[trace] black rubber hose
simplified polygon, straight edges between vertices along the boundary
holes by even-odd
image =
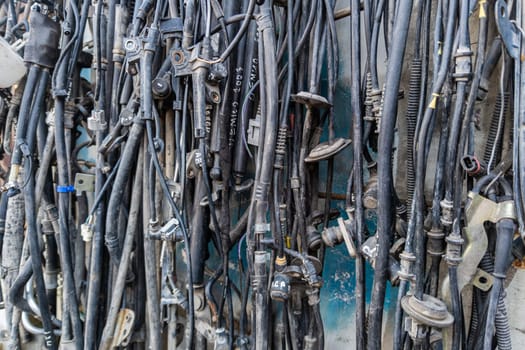
[[[352,79],[351,92],[352,120],[353,154],[353,184],[355,196],[355,234],[357,247],[359,251],[364,239],[364,232],[365,228],[364,224],[363,189],[363,178],[362,135],[363,131],[361,109],[360,78],[361,80],[360,51],[360,8],[359,0],[351,0],[351,10],[353,15],[351,17],[351,61]],[[356,348],[360,350],[365,349],[366,343],[365,325],[366,323],[365,314],[366,310],[365,291],[366,293],[365,279],[364,258],[362,254],[358,254],[355,265],[356,281]],[[330,188],[325,191],[329,192]]]
[[[429,131],[434,115],[435,104],[432,103],[427,106],[419,127],[418,136],[415,141],[417,145],[416,164],[416,184],[414,192],[414,197],[410,213],[410,217],[405,246],[405,253],[408,255],[413,253],[414,236],[418,230],[418,227],[422,227],[422,214],[424,202],[424,184],[426,164],[426,153],[425,146],[427,142]],[[438,71],[435,77],[432,89],[432,102],[437,103],[437,99],[446,79],[453,45],[453,32],[455,28],[456,20],[457,0],[449,0],[449,7],[446,32],[441,63]],[[401,322],[396,322],[394,331],[395,339],[400,339],[401,329]],[[397,310],[401,308],[400,302],[401,298],[398,296],[396,306]],[[379,191],[380,194],[386,191]],[[412,271],[404,271],[409,273]]]
[[[31,98],[34,99],[33,107],[29,116],[23,118],[27,124],[27,129],[19,129],[17,135],[17,146],[15,150],[15,154],[23,155],[26,161],[25,182],[23,188],[25,208],[25,213],[27,229],[27,237],[29,245],[31,264],[35,278],[36,290],[40,308],[40,313],[44,330],[44,339],[46,348],[56,348],[48,301],[42,269],[42,262],[41,249],[38,237],[36,217],[35,192],[35,179],[34,177],[35,169],[32,165],[32,161],[37,125],[41,114],[49,76],[46,71],[39,75],[36,91],[36,96],[31,94]],[[35,70],[40,73],[40,67]],[[25,123],[18,126],[23,128]],[[26,130],[30,131],[29,136]]]
[[[463,318],[462,311],[461,298],[458,284],[457,275],[457,266],[453,265],[448,267],[448,272],[451,294],[451,307],[455,322],[453,326],[452,349],[461,349],[461,341],[463,330],[463,324],[462,320]]]
[[[106,317],[106,321],[100,342],[100,349],[109,349],[113,336],[116,325],[117,318],[121,305],[127,275],[132,253],[133,245],[138,227],[142,200],[142,185],[143,181],[144,151],[139,153],[131,197],[131,202],[128,221],[123,246],[122,257],[119,265],[115,282],[112,287],[110,306]]]
[[[479,18],[478,43],[474,73],[467,102],[465,109],[465,118],[467,118],[471,129],[474,127],[474,122],[473,113],[476,100],[478,96],[480,84],[482,80],[482,76],[486,63],[485,53],[487,41],[488,23],[487,16],[480,16]],[[472,155],[474,151],[474,142],[473,137],[469,137],[469,141],[467,149],[467,154]],[[480,7],[486,4],[480,3]]]
[[[61,261],[61,265],[64,279],[63,298],[64,321],[62,325],[62,341],[69,340],[69,323],[66,318],[71,319],[71,324],[73,328],[73,338],[77,349],[83,348],[84,341],[75,286],[74,277],[69,225],[70,183],[69,185],[70,170],[68,161],[69,157],[64,116],[65,110],[65,101],[68,94],[68,80],[69,76],[68,65],[72,47],[76,42],[72,39],[77,37],[79,33],[75,32],[72,38],[69,33],[64,33],[62,40],[62,50],[52,75],[52,85],[55,101],[55,134],[57,165],[57,188],[60,188],[57,195],[59,216]],[[67,11],[68,21],[74,21],[78,27],[78,11],[75,3],[69,1]]]
[[[29,70],[20,106],[17,128],[15,143],[11,161],[11,167],[20,165],[22,161],[22,153],[20,149],[21,144],[25,142],[27,130],[27,125],[29,122],[32,106],[32,102],[34,98],[34,92],[40,79],[41,71],[41,67],[35,64],[32,64]],[[16,177],[15,179],[9,179],[16,181]]]
[[[130,130],[126,145],[120,157],[120,163],[113,185],[107,206],[106,223],[105,242],[109,252],[112,261],[117,267],[121,256],[121,247],[119,246],[118,223],[118,219],[122,203],[123,196],[127,186],[130,174],[135,165],[138,150],[141,142],[144,129],[144,122],[141,120],[135,120]]]
[[[295,54],[298,55],[306,42],[310,38],[311,30],[314,24],[317,15],[317,11],[315,10],[317,6],[317,2],[321,0],[311,0],[311,5],[310,9],[308,13],[309,15],[306,24],[302,33],[299,37],[297,44],[295,48]]]
[[[486,320],[483,347],[484,350],[491,350],[494,333],[494,327],[500,295],[502,293],[503,283],[506,277],[506,271],[508,266],[508,262],[511,251],[513,237],[515,230],[515,224],[513,220],[509,219],[501,219],[496,225],[497,232],[495,256],[494,268],[493,277],[494,275],[493,285],[490,294]]]
[[[454,76],[456,80],[456,102],[450,128],[449,142],[447,148],[447,169],[453,169],[452,174],[447,178],[445,196],[445,201],[452,204],[452,214],[450,218],[445,216],[446,220],[451,220],[452,231],[447,240],[448,245],[455,247],[462,242],[461,236],[460,219],[462,215],[463,174],[459,159],[464,151],[468,133],[469,115],[463,115],[466,85],[470,79],[471,68],[470,61],[470,45],[468,17],[468,2],[462,2],[461,5],[458,37],[459,45],[456,54],[456,70]],[[464,336],[464,323],[461,299],[461,293],[457,280],[457,264],[455,255],[448,256],[449,248],[447,246],[447,261],[449,268],[450,291],[452,312],[455,321],[452,328],[452,348],[457,349],[466,346],[466,340]],[[483,35],[486,30],[486,24],[482,21],[480,25],[480,45],[484,45]],[[479,76],[481,72],[481,65],[483,61],[483,50],[479,49],[480,56],[476,69]],[[475,94],[471,91],[470,99],[471,104]],[[473,89],[477,89],[478,79],[474,84]]]
[[[246,14],[244,19],[237,33],[228,46],[222,53],[219,60],[222,61],[226,60],[240,41],[246,32],[252,19],[252,15],[253,15],[256,3],[256,0],[250,0]]]
[[[245,58],[246,46],[246,36],[243,37],[237,46],[235,61],[235,65],[232,73],[233,77],[232,90],[230,122],[229,145],[230,149],[235,146],[235,139],[237,132],[237,128],[239,121],[240,110],[239,105],[241,97],[242,85],[247,75],[245,69],[244,71],[246,56]],[[243,9],[248,5],[247,1],[243,1],[242,5]]]
[[[103,53],[103,59],[106,63],[104,78],[106,87],[110,87],[105,92],[104,100],[110,102],[113,94],[111,88],[113,85],[113,80],[115,77],[115,61],[112,59],[113,55],[113,47],[115,39],[116,30],[116,26],[121,24],[116,22],[116,11],[117,1],[110,1],[107,6],[106,24],[105,22],[106,33],[101,34],[105,34],[104,41],[105,45]],[[105,112],[108,117],[107,119],[111,120],[111,109],[113,106],[109,103],[105,103]]]
[[[32,261],[27,259],[23,266],[20,268],[19,273],[12,285],[10,287],[8,294],[9,294],[9,298],[13,305],[20,309],[24,312],[32,313],[32,310],[27,301],[24,297],[24,288],[26,284],[30,279],[33,274]]]
[[[446,168],[455,170],[459,152],[464,152],[460,145],[460,138],[462,122],[463,118],[466,118],[463,113],[466,89],[467,84],[470,79],[471,70],[470,57],[471,54],[470,45],[468,17],[468,2],[462,0],[461,4],[459,26],[458,36],[459,40],[458,48],[455,55],[456,63],[456,70],[454,74],[456,81],[456,98],[454,110],[450,124],[449,137],[447,151]],[[454,194],[454,185],[456,178],[459,174],[452,173],[452,176],[447,176],[446,180],[445,201],[452,202]]]
[[[88,288],[87,288],[85,324],[89,324],[91,327],[85,327],[85,335],[84,333],[85,345],[84,350],[89,350],[94,348],[98,341],[98,332],[101,316],[99,305],[101,297],[100,290],[102,282],[103,266],[103,246],[104,226],[106,211],[105,197],[104,192],[111,182],[112,177],[116,174],[119,164],[116,165],[104,183],[104,175],[101,168],[98,166],[95,174],[95,200],[91,209],[89,216],[90,217],[96,213],[95,218],[93,237],[91,241],[91,252],[89,270]],[[104,138],[104,131],[97,131],[96,136],[96,147],[99,148]],[[97,152],[97,164],[103,163],[104,159],[103,155]]]
[[[44,279],[42,271],[42,263],[41,250],[38,239],[37,230],[34,185],[34,169],[29,174],[30,177],[24,189],[24,195],[28,240],[31,257],[31,261],[36,287],[37,296],[40,308],[40,312],[44,331],[44,335],[45,347],[53,349],[57,349],[53,333],[53,328],[51,320],[51,314],[49,308],[49,302],[47,297]],[[29,153],[27,159],[31,158],[31,153]]]
[[[261,40],[258,35],[256,24],[251,24],[248,35],[254,40],[247,40],[245,52],[245,63],[244,67],[245,77],[242,86],[243,105],[247,103],[246,114],[242,107],[237,128],[233,160],[233,172],[236,183],[240,183],[246,171],[247,163],[247,157],[245,137],[246,130],[248,126],[248,117],[254,113],[256,95],[250,91],[255,85],[258,78],[258,41]]]
[[[491,45],[487,51],[482,73],[481,75],[479,89],[477,97],[482,100],[485,98],[489,89],[489,80],[501,56],[502,48],[502,43],[501,38],[498,36],[493,39],[493,40]]]
[[[293,84],[294,70],[294,59],[290,59],[288,65],[286,85],[279,119],[279,126],[276,144],[273,186],[274,191],[273,196],[274,217],[277,224],[275,226],[275,237],[279,245],[277,257],[284,258],[284,232],[286,228],[281,227],[281,217],[280,208],[282,187],[281,178],[281,174],[284,170],[284,164],[286,157],[288,130],[288,125],[289,101]],[[287,40],[286,45],[289,59],[294,57],[293,34],[293,20],[291,11],[293,6],[291,0],[287,0],[287,4],[288,12],[286,16]]]
[[[372,350],[381,349],[383,311],[388,271],[388,258],[394,224],[393,216],[392,179],[392,152],[397,112],[398,94],[409,26],[412,9],[412,0],[408,0],[399,3],[398,13],[393,30],[396,34],[393,38],[389,58],[385,89],[383,113],[379,137],[378,162],[378,224],[377,231],[379,248],[376,262],[371,301],[369,309],[368,349]]]
[[[264,137],[262,152],[262,161],[259,178],[256,187],[256,221],[258,225],[266,222],[266,213],[268,205],[269,187],[271,183],[274,162],[276,141],[277,135],[276,131],[278,124],[278,113],[277,106],[278,98],[276,57],[275,39],[272,32],[273,26],[270,9],[270,5],[264,5],[261,9],[261,18],[258,24],[262,29],[261,36],[264,52],[259,53],[264,63],[265,84],[261,85],[261,90],[264,89],[266,98],[261,101],[265,103],[266,119]]]
[[[54,155],[54,126],[48,125],[47,135],[44,147],[42,151],[39,156],[39,169],[38,173],[36,177],[35,189],[36,195],[36,206],[39,207],[41,200],[43,196],[44,190],[46,183],[49,179],[48,176],[51,162]]]
[[[379,0],[376,6],[372,31],[370,51],[370,68],[372,88],[379,89],[379,82],[377,70],[377,54],[379,35],[381,20],[384,11],[386,0]]]
[[[440,122],[441,126],[438,150],[438,157],[436,163],[431,214],[431,230],[427,234],[429,242],[427,250],[431,256],[432,262],[428,277],[429,283],[429,294],[433,296],[437,296],[439,279],[439,268],[442,252],[444,252],[444,234],[440,219],[441,215],[441,207],[440,202],[444,192],[444,183],[446,154],[446,150],[448,138],[448,118],[450,105],[449,103],[441,108],[445,109],[440,113],[441,117]],[[433,251],[430,253],[430,247]],[[440,242],[436,242],[439,238]],[[439,237],[441,234],[442,238]]]
[[[58,199],[60,237],[61,263],[64,279],[64,304],[68,306],[73,328],[75,343],[78,349],[83,348],[83,334],[74,282],[72,257],[70,247],[70,235],[68,219],[69,217],[69,192],[58,192]],[[65,138],[64,113],[64,96],[56,96],[55,101],[55,133],[58,177],[57,186],[64,188],[69,188],[68,174],[69,172],[67,160],[67,150]],[[59,81],[61,85],[65,80],[64,77],[65,72],[61,69]],[[59,86],[57,90],[63,90],[63,86]],[[62,332],[63,337],[67,336],[66,332]],[[66,327],[67,322],[63,322],[63,327]]]
[[[207,227],[206,222],[208,222],[209,216],[207,215],[206,208],[201,205],[201,200],[206,196],[206,191],[201,170],[196,175],[193,203],[193,209],[191,215],[191,234],[190,251],[192,255],[192,278],[193,284],[192,288],[204,284],[204,275],[205,263],[208,257],[208,244],[210,240],[210,231]]]
[[[81,44],[82,46],[86,26],[89,15],[90,4],[83,1],[80,15],[75,17],[75,37],[71,39],[75,41],[75,43],[71,53],[68,71],[68,78],[70,81],[74,73],[81,50]],[[72,2],[71,7],[75,13],[78,12],[76,4]],[[80,22],[77,21],[80,20]]]

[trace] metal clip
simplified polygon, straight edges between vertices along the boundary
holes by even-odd
[[[176,218],[172,218],[164,225],[158,230],[150,230],[149,234],[150,238],[165,241],[169,241],[174,242],[183,240],[183,236],[181,227],[179,222]]]
[[[88,128],[93,131],[102,131],[106,129],[107,125],[105,118],[104,111],[102,110],[93,110],[91,115],[87,120]]]
[[[259,139],[261,123],[261,119],[259,114],[257,114],[255,119],[249,119],[247,135],[247,143],[254,146],[258,146],[259,144]]]

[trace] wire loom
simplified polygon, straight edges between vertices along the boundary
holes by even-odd
[[[109,349],[121,346],[134,349],[325,349],[325,340],[320,293],[327,250],[343,243],[355,262],[356,349],[383,349],[386,284],[398,287],[393,332],[393,349],[511,349],[511,332],[506,310],[504,282],[513,259],[523,260],[524,217],[523,123],[525,115],[522,69],[524,7],[520,1],[413,0],[350,0],[349,7],[336,10],[335,0],[180,0],[23,2],[1,1],[0,30],[12,54],[22,55],[28,71],[15,85],[1,89],[0,127],[3,183],[0,207],[1,276],[8,349],[24,348],[30,339],[20,334],[43,336],[43,346],[50,349]],[[343,79],[340,64],[350,68],[350,101],[336,100],[336,84]],[[337,35],[343,26],[351,40],[349,62],[343,61]],[[343,183],[333,174],[338,162],[350,164]],[[365,289],[365,262],[374,268],[372,290]],[[350,141],[335,125],[351,119]],[[378,74],[378,60],[386,58],[386,74]],[[466,285],[473,285],[472,300],[462,297]],[[352,112],[335,116],[334,107],[342,105]],[[406,166],[406,178],[395,176],[394,169]],[[365,217],[377,217],[377,228],[365,224]],[[408,87],[408,106],[399,101]],[[438,148],[438,158],[428,157],[432,148]],[[347,188],[345,195],[333,193],[334,188]],[[352,157],[341,151],[351,146]],[[498,31],[487,30],[495,21]]]

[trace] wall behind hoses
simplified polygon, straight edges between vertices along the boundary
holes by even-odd
[[[2,317],[6,336],[0,342],[10,349],[24,349],[36,342],[49,349],[296,349],[510,349],[521,341],[514,333],[511,280],[525,257],[522,194],[523,63],[523,9],[521,1],[413,0],[390,1],[280,0],[167,0],[64,1],[0,2],[0,48],[9,58],[2,67],[22,72],[16,84],[0,84],[0,175],[1,181],[0,222]]]

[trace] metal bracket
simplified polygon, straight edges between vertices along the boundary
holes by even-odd
[[[471,192],[468,196],[471,200],[465,211],[467,226],[464,230],[467,242],[463,254],[463,261],[458,267],[458,284],[460,292],[465,285],[471,282],[477,270],[478,265],[487,248],[488,240],[483,223],[489,221],[495,223],[504,218],[515,219],[516,215],[513,201],[506,201],[499,203],[494,202],[480,195]]]
[[[193,71],[201,65],[206,64],[198,60],[198,56],[201,47],[200,44],[196,44],[190,51],[179,48],[175,48],[170,51],[170,55],[172,64],[174,68],[174,76],[178,77],[192,75]]]
[[[95,176],[90,174],[80,173],[75,174],[75,179],[74,186],[77,194],[81,194],[83,192],[90,192],[90,193],[95,191]]]
[[[129,309],[121,309],[119,312],[116,326],[113,339],[112,346],[113,347],[127,346],[130,340],[133,328],[135,318],[135,314],[133,310]]]
[[[496,23],[504,44],[510,56],[516,60],[520,60],[520,47],[521,31],[517,25],[509,19],[509,15],[507,5],[504,0],[497,0],[495,8],[495,15]]]
[[[479,289],[485,292],[489,291],[491,289],[493,282],[493,276],[489,273],[483,270],[478,268],[475,276],[474,277],[472,284]]]
[[[458,289],[461,292],[465,286],[473,281],[478,269],[477,267],[488,247],[488,238],[483,224],[488,221],[495,223],[504,218],[515,220],[516,216],[515,209],[513,201],[505,201],[498,203],[492,201],[476,193],[471,192],[468,194],[469,200],[465,210],[465,214],[467,226],[464,229],[464,236],[466,240],[466,244],[462,256],[462,261],[458,266],[457,270],[458,282]],[[449,281],[447,276],[442,285],[443,298],[450,306],[450,296]]]
[[[176,77],[187,76],[192,74],[191,66],[189,63],[189,59],[190,53],[182,48],[172,49],[170,52],[171,61],[174,68],[174,72],[175,72],[174,76]]]

